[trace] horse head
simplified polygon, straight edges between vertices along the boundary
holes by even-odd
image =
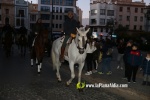
[[[79,49],[79,53],[82,54],[83,54],[86,48],[87,41],[86,43],[87,39],[87,35],[86,35],[90,29],[90,28],[86,30],[84,30],[86,29],[82,27],[78,29],[77,27],[77,35],[75,39],[76,44],[78,49]]]

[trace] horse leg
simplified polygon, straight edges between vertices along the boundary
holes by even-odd
[[[38,65],[38,59],[36,57],[36,65]]]
[[[84,66],[84,63],[80,63],[82,64],[79,64],[79,68],[78,79],[78,83],[82,82],[81,81],[81,76],[82,70]]]
[[[31,67],[33,67],[33,63],[34,55],[33,47],[31,50]]]
[[[74,68],[74,63],[73,62],[69,62],[69,65],[71,73],[71,79],[68,81],[67,81],[66,85],[69,86],[72,81],[75,77]]]
[[[60,81],[61,83],[61,78],[59,70],[60,70],[61,62],[60,64],[59,60],[57,64],[55,64],[57,72],[56,71],[56,75],[59,83]]]

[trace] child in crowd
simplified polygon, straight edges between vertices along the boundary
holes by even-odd
[[[144,77],[142,85],[146,85],[150,86],[150,52],[148,52],[147,55],[143,61],[141,68],[143,69],[143,73]]]
[[[142,56],[140,51],[138,49],[138,45],[137,44],[133,44],[132,47],[132,49],[128,55],[127,59],[128,65],[129,63],[128,77],[128,83],[130,83],[131,79],[131,75],[132,77],[133,84],[134,83],[136,83],[136,76],[138,69],[141,64],[142,60]]]

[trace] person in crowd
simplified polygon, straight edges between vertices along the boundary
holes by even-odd
[[[22,25],[19,30],[20,34],[26,35],[27,34],[27,30],[24,25]]]
[[[87,49],[88,47],[86,59],[87,67],[87,73],[86,71],[85,75],[91,75],[92,74],[93,60],[92,61],[93,57],[93,53],[96,49],[94,42],[96,41],[91,41],[94,39],[88,39]]]
[[[44,27],[42,23],[42,19],[40,18],[39,18],[33,27],[32,32],[34,33],[30,36],[32,37],[32,42],[33,40],[32,47],[34,45],[34,41],[37,35],[44,30]]]
[[[69,11],[68,14],[66,21],[64,23],[64,29],[63,30],[65,34],[65,36],[61,49],[60,62],[64,62],[64,53],[66,45],[66,43],[70,37],[75,38],[76,32],[76,28],[79,28],[80,27],[79,22],[80,21],[75,20],[74,17],[74,13],[71,11]]]
[[[102,53],[103,53],[102,58],[102,62],[101,71],[97,73],[99,74],[102,74],[106,73],[107,74],[108,75],[112,74],[111,68],[110,64],[112,59],[112,53],[113,51],[112,46],[110,41],[112,40],[106,39],[106,41],[103,46],[102,49]],[[107,69],[107,73],[106,72],[106,68]]]
[[[138,69],[142,62],[142,56],[141,52],[138,48],[138,44],[134,43],[132,46],[132,49],[128,55],[127,60],[128,65],[129,63],[128,77],[128,83],[132,82],[131,81],[131,76],[132,78],[133,83],[136,83],[136,76]]]
[[[123,58],[125,67],[125,71],[123,79],[127,79],[128,75],[128,71],[129,67],[128,69],[129,65],[127,62],[127,58],[129,54],[132,49],[132,46],[133,42],[134,41],[130,40],[126,43],[128,44],[126,45]]]
[[[144,76],[142,85],[146,85],[150,86],[150,52],[148,52],[147,55],[143,61],[142,66],[141,64],[142,71],[143,69],[143,74]]]
[[[125,45],[123,39],[120,39],[120,40],[117,47],[118,53],[117,61],[118,65],[117,69],[119,69],[119,68],[123,69],[124,65],[123,58],[125,47]]]

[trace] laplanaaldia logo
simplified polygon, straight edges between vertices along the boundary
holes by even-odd
[[[86,83],[84,82],[78,82],[76,86],[77,89],[84,89],[86,85]]]

